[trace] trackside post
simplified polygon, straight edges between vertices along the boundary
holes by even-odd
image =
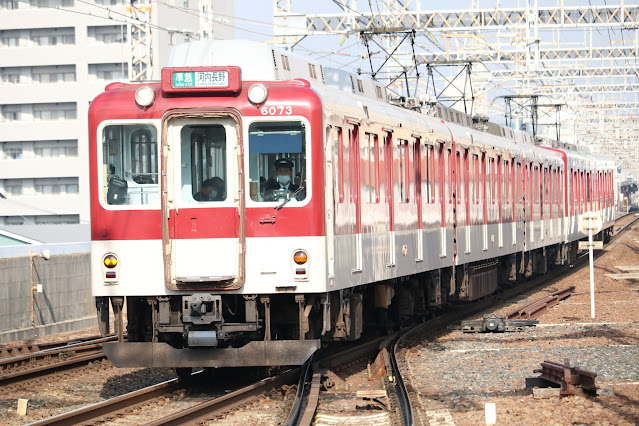
[[[602,226],[602,218],[595,212],[585,212],[582,216],[579,223],[579,230],[584,233],[588,233],[589,266],[590,270],[590,288],[591,310],[591,318],[595,319],[595,304],[594,281],[594,272],[593,249],[593,233],[600,233]]]

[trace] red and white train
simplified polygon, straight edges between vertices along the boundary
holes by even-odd
[[[416,317],[421,319],[447,303],[477,300],[519,277],[545,273],[549,267],[574,258],[581,237],[576,222],[585,211],[597,211],[603,219],[602,239],[611,234],[615,201],[614,163],[567,147],[537,147],[531,135],[488,123],[473,123],[470,117],[439,105],[422,106],[420,111],[388,103],[384,86],[351,73],[333,70],[268,46],[246,42],[208,41],[177,46],[160,82],[140,85],[112,83],[90,105],[90,170],[92,229],[92,286],[102,330],[108,329],[109,304],[120,321],[124,310],[127,316],[127,340],[104,345],[106,354],[118,366],[198,367],[291,365],[302,363],[325,341],[358,339],[366,325],[385,326]],[[276,184],[279,175],[288,175],[292,183]]]

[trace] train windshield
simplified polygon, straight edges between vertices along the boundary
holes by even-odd
[[[125,124],[123,125],[108,125],[104,127],[102,134],[102,157],[103,161],[102,178],[103,195],[108,205],[142,205],[159,203],[158,158],[157,129],[153,126],[148,124]]]
[[[303,122],[295,121],[278,121],[276,122],[254,122],[249,127],[249,164],[250,196],[253,201],[264,202],[280,202],[288,200],[303,201],[306,197],[306,177],[307,173],[306,156],[306,128]]]

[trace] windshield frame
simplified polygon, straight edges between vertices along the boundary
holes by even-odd
[[[103,177],[101,171],[104,159],[103,152],[103,141],[102,137],[105,128],[109,126],[138,125],[147,125],[155,128],[157,137],[156,144],[156,156],[158,175],[158,194],[160,194],[161,162],[162,119],[143,119],[139,120],[127,119],[115,119],[113,120],[105,120],[100,122],[96,130],[96,141],[95,145],[96,151],[96,161],[94,165],[96,169],[96,181],[93,188],[96,192],[98,201],[101,207],[106,210],[161,210],[160,196],[156,202],[145,204],[108,204],[105,191],[103,195],[104,185]]]
[[[166,138],[172,138],[171,145],[174,149],[172,153],[172,169],[173,182],[168,184],[173,186],[170,191],[173,195],[173,200],[179,208],[198,209],[204,208],[205,209],[236,206],[235,202],[237,191],[236,167],[237,161],[234,160],[236,153],[236,148],[239,143],[236,139],[237,131],[231,132],[228,127],[235,127],[226,122],[235,120],[230,116],[205,116],[201,117],[181,116],[168,118],[166,127],[167,131]],[[185,198],[182,192],[181,168],[182,158],[181,132],[187,126],[207,125],[208,124],[218,124],[224,127],[226,136],[226,156],[225,160],[226,166],[226,177],[225,181],[226,199],[218,201],[201,201]],[[175,149],[179,143],[180,149]]]

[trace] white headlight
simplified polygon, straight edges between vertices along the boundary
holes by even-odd
[[[154,90],[150,87],[146,86],[142,86],[136,90],[135,96],[135,100],[137,104],[143,107],[147,107],[153,104],[155,98],[155,94]]]
[[[254,104],[260,104],[266,101],[268,95],[268,91],[266,87],[262,84],[254,84],[248,88],[248,100]]]

